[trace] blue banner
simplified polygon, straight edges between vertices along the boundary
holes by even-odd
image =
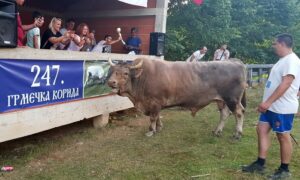
[[[84,60],[80,61],[52,60],[8,60],[2,59],[0,62],[0,75],[1,79],[0,92],[0,113],[18,109],[62,102],[83,98],[83,68]]]

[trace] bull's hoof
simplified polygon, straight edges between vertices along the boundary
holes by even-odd
[[[161,126],[157,126],[156,128],[156,132],[160,132],[161,131],[163,127]]]
[[[145,136],[150,137],[154,135],[156,133],[154,131],[150,131],[146,133],[145,132]]]
[[[223,136],[222,135],[222,131],[220,130],[214,130],[216,131],[212,131],[213,135],[219,137]]]
[[[233,137],[234,140],[241,140],[242,134],[243,133],[238,132],[234,134]]]

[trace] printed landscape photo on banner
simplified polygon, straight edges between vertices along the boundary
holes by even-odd
[[[84,68],[85,66],[84,75],[84,98],[98,96],[105,94],[110,93],[111,89],[111,88],[107,86],[107,80],[110,66],[107,60],[86,60],[85,63]]]

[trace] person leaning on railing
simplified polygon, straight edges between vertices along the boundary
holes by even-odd
[[[27,41],[26,46],[37,49],[40,49],[41,38],[40,35],[40,28],[44,23],[44,16],[40,13],[36,11],[34,11],[32,17],[34,21],[37,19],[41,22],[34,28],[28,31],[26,37],[27,37]]]
[[[74,34],[74,37],[72,37],[71,41],[67,49],[67,50],[76,51],[90,51],[95,43],[94,34],[89,32],[89,28],[87,24],[86,23],[82,23],[77,27],[76,34]]]
[[[186,59],[186,62],[199,62],[205,55],[207,51],[208,50],[206,46],[203,46],[203,47],[196,51],[189,57]]]
[[[107,53],[111,53],[112,49],[111,50],[111,45],[112,45],[122,40],[122,35],[121,37],[120,33],[118,39],[114,40],[113,40],[111,35],[107,34],[106,36],[105,34],[104,40],[99,41],[96,46],[92,49],[92,52]]]
[[[34,28],[42,25],[39,19],[35,19],[33,23],[28,25],[22,25],[22,23],[21,18],[19,13],[17,13],[17,31],[18,39],[17,43],[19,47],[22,46],[24,46],[25,35],[25,31],[26,31],[30,30]],[[25,1],[26,0],[16,0],[16,4],[19,6],[23,6],[23,5]]]
[[[41,49],[58,49],[60,43],[65,44],[69,43],[69,42],[71,39],[71,33],[67,31],[63,36],[60,32],[59,33],[61,26],[62,20],[59,18],[53,17],[49,25],[49,27],[44,33],[42,37],[41,45]]]
[[[132,27],[134,28],[131,28],[131,36],[126,40],[126,44],[124,44],[124,48],[127,50],[128,54],[142,54],[142,51],[141,46],[142,42],[140,38],[137,35],[138,29],[136,27]]]

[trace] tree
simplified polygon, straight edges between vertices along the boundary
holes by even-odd
[[[232,0],[205,0],[203,4],[199,7],[194,5],[191,0],[171,0],[169,7],[169,13],[167,27],[167,50],[166,59],[183,60],[189,56],[195,50],[204,45],[208,46],[209,52],[209,58],[211,58],[214,51],[222,42],[227,42],[231,52],[236,52],[237,56],[246,62],[253,63],[274,63],[278,59],[274,54],[271,46],[274,36],[279,33],[285,32],[290,33],[295,37],[296,43],[295,51],[300,53],[300,44],[296,44],[298,39],[300,43],[300,23],[297,22],[300,16],[299,0],[244,0],[240,1]]]
[[[196,6],[190,1],[187,3],[182,3],[182,1],[175,1],[175,4],[172,4],[169,13],[167,27],[168,42],[167,43],[167,59],[179,59],[183,60],[187,58],[193,51],[201,46],[206,45],[210,49],[214,49],[222,43],[227,42],[232,38],[236,36],[236,28],[231,28],[231,17],[230,13],[231,9],[231,0],[215,0],[210,3],[204,4],[201,6]],[[177,53],[173,54],[172,52],[184,52],[180,55]],[[209,54],[212,56],[212,53]]]

